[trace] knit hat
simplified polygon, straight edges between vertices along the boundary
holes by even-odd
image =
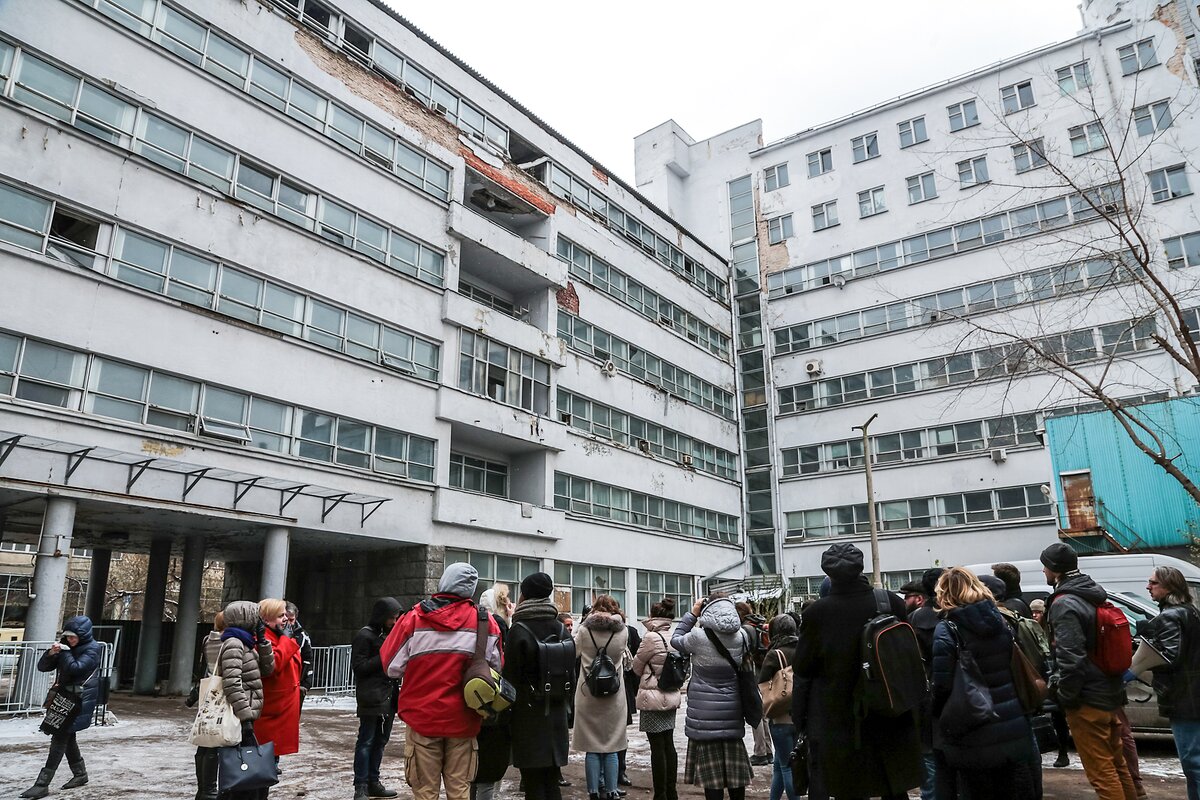
[[[1045,600],[1038,598],[1030,602],[1029,605],[1031,612],[1045,612]]]
[[[525,599],[544,599],[550,597],[554,587],[552,578],[544,572],[536,572],[523,579],[520,585],[520,595]]]
[[[864,565],[864,556],[862,551],[854,545],[847,543],[841,543],[830,546],[822,555],[821,566],[822,570],[834,581],[854,579],[863,573]]]
[[[997,602],[1004,600],[1006,596],[1006,588],[1004,582],[999,578],[993,575],[980,575],[978,577],[981,583],[990,591]]]
[[[478,574],[476,568],[469,564],[460,562],[447,565],[439,582],[437,594],[448,594],[466,598],[473,598],[478,582]]]
[[[1043,550],[1040,556],[1041,563],[1048,569],[1056,573],[1067,573],[1078,569],[1078,554],[1066,544],[1060,542],[1052,544]]]
[[[925,595],[929,597],[934,597],[936,586],[941,576],[945,572],[944,568],[937,567],[926,570],[922,575],[921,582]]]

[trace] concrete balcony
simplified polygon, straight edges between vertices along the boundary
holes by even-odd
[[[443,294],[443,321],[450,324],[485,336],[500,343],[549,362],[554,366],[560,367],[566,364],[567,353],[562,341],[557,336],[546,332],[535,325],[516,319],[455,292],[448,291]],[[456,355],[456,347],[451,351]]]
[[[550,287],[564,287],[567,282],[567,266],[556,258],[515,233],[502,227],[458,202],[451,202],[449,218],[449,232],[461,241],[460,266],[464,273],[477,276],[494,285],[502,287],[515,296]]]
[[[564,516],[563,512],[535,505],[447,487],[439,487],[435,494],[433,508],[433,523],[541,539],[549,543],[559,540],[554,532],[562,529]]]

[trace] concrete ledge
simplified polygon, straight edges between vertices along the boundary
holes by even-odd
[[[566,286],[568,272],[566,264],[512,232],[492,222],[458,202],[451,202],[448,227],[450,233],[458,238],[472,242],[499,256],[512,265],[526,271],[539,282],[558,287]]]
[[[444,487],[439,487],[435,494],[433,508],[433,521],[437,524],[446,524],[529,537],[549,542],[559,541],[559,537],[552,535],[550,531],[562,529],[563,513],[556,510],[482,494]]]

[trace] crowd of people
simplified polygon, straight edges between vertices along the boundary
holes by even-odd
[[[477,571],[464,562],[447,565],[435,593],[406,612],[393,597],[379,598],[351,646],[359,725],[353,758],[354,800],[398,796],[381,782],[381,762],[397,716],[404,722],[404,777],[416,800],[490,800],[509,766],[517,767],[526,800],[560,800],[570,751],[582,754],[588,800],[616,800],[625,795],[627,732],[635,713],[650,746],[653,800],[676,800],[679,763],[674,734],[680,707],[687,743],[681,779],[703,790],[706,800],[743,800],[755,766],[771,766],[770,800],[806,793],[811,800],[897,799],[918,788],[923,800],[1034,800],[1042,797],[1042,752],[1057,752],[1056,768],[1069,764],[1068,737],[1099,800],[1137,800],[1145,795],[1124,707],[1126,682],[1147,677],[1172,728],[1190,800],[1200,800],[1200,616],[1183,575],[1169,565],[1155,568],[1146,589],[1161,611],[1136,629],[1139,656],[1115,619],[1104,588],[1079,571],[1076,553],[1063,543],[1049,546],[1040,554],[1049,595],[1026,603],[1016,567],[999,563],[983,576],[961,567],[931,569],[896,593],[874,590],[864,574],[863,553],[841,542],[823,553],[820,597],[768,621],[720,592],[698,600],[679,617],[672,597],[654,602],[639,634],[613,596],[598,595],[579,622],[555,606],[551,576],[538,572],[522,579],[515,603],[506,584],[479,593]],[[300,708],[312,675],[311,645],[290,603],[270,599],[228,604],[201,648],[204,673],[222,676],[224,693],[242,728],[242,745],[272,742],[276,757],[298,752]],[[64,790],[89,781],[75,734],[89,725],[96,696],[99,651],[86,616],[68,620],[62,640],[43,655],[38,669],[57,672],[56,685],[77,689],[86,713],[52,738],[47,763],[23,798],[44,797],[64,754],[73,773]],[[219,794],[215,748],[196,749],[197,800],[266,798],[267,789]],[[864,688],[868,680],[921,686],[921,698],[905,706],[882,704]],[[464,693],[464,675],[482,675],[494,693],[485,698]],[[751,679],[772,696],[765,716],[757,705]],[[906,629],[919,658],[904,662],[902,646]],[[745,745],[747,724],[755,728],[753,756]],[[910,674],[868,675],[894,665]]]

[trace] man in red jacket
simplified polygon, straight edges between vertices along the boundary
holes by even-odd
[[[403,678],[398,701],[398,714],[407,726],[405,741],[406,780],[413,791],[414,800],[437,800],[443,782],[447,800],[468,800],[477,764],[475,741],[481,726],[481,717],[464,702],[463,675],[475,652],[478,618],[473,598],[479,576],[474,567],[464,563],[448,564],[440,580],[437,593],[417,605],[395,625],[379,652],[389,678]],[[498,624],[490,616],[485,660],[498,671],[502,668]]]

